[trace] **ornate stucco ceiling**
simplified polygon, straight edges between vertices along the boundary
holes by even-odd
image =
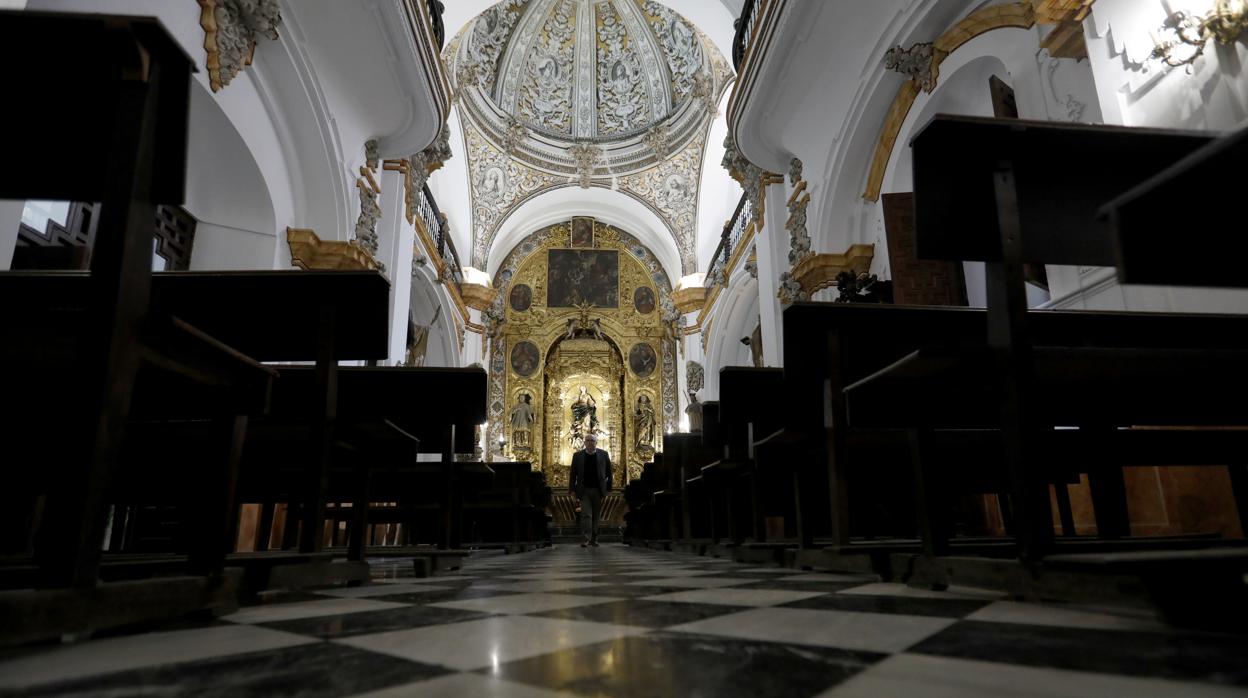
[[[473,266],[484,269],[499,225],[520,205],[551,189],[573,185],[610,188],[628,194],[653,210],[668,226],[686,274],[695,268],[698,188],[707,133],[719,98],[733,77],[731,67],[714,45],[687,20],[655,0],[505,0],[479,14],[447,47],[443,55],[453,79],[462,121],[473,201]]]

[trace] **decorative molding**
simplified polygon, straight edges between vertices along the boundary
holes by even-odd
[[[460,287],[460,292],[465,304],[470,308],[484,311],[492,305],[498,293],[496,289],[481,284],[469,283],[463,283]]]
[[[322,241],[313,230],[287,227],[287,240],[292,260],[292,265],[305,270],[376,270],[382,267],[370,253],[354,241]]]
[[[278,28],[282,22],[280,11],[280,0],[198,0],[201,9],[200,24],[205,33],[204,47],[207,54],[206,64],[211,90],[217,92],[224,88],[246,67],[251,65],[257,41],[262,38],[273,40],[279,39]]]
[[[377,224],[382,215],[379,200],[381,190],[374,173],[380,162],[377,141],[373,139],[365,142],[366,166],[360,168],[361,177],[356,183],[360,198],[360,210],[355,227],[354,242],[365,250],[376,259],[378,252],[379,240],[376,230]],[[385,274],[386,268],[381,262],[377,262],[377,268]]]
[[[975,37],[996,29],[1011,27],[1029,29],[1035,25],[1037,15],[1033,4],[1036,0],[988,6],[970,14],[945,32],[931,44],[930,69],[907,81],[900,87],[881,128],[880,137],[873,155],[863,198],[870,202],[878,202],[882,190],[883,180],[901,129],[920,92],[924,90],[931,92],[937,84],[940,64],[955,50]],[[898,56],[890,51],[894,59]]]
[[[508,0],[485,11],[448,44],[444,55],[460,98],[473,207],[473,265],[483,269],[500,225],[516,208],[544,192],[569,185],[609,188],[638,199],[666,223],[678,250],[684,274],[696,268],[696,222],[701,165],[715,104],[734,79],[730,66],[707,36],[661,3],[636,0]]]
[[[682,315],[700,311],[704,307],[707,297],[707,288],[703,286],[692,286],[687,288],[677,290],[672,293],[672,300],[676,308]]]
[[[763,187],[762,180],[765,173],[762,169],[748,160],[740,151],[733,136],[729,133],[724,142],[725,154],[721,163],[722,167],[728,171],[731,177],[741,185],[750,203],[753,216],[753,222],[761,221],[764,208],[763,199]]]
[[[579,186],[583,189],[587,189],[591,186],[597,165],[603,154],[603,149],[587,141],[575,143],[568,148],[568,154],[576,164]]]
[[[936,85],[938,79],[939,53],[932,43],[916,43],[907,49],[900,46],[894,47],[885,53],[885,68],[902,74],[918,84],[925,92],[930,93]]]
[[[409,159],[409,167],[405,181],[407,191],[405,197],[407,205],[409,220],[414,216],[418,198],[418,194],[424,187],[428,180],[429,175],[441,168],[444,163],[452,159],[453,155],[450,145],[450,130],[448,125],[444,125],[437,139],[423,151],[412,155]]]
[[[705,371],[702,365],[695,361],[686,361],[686,384],[688,391],[696,391],[701,390],[704,386]]]
[[[854,244],[845,253],[835,254],[814,254],[802,260],[793,270],[793,277],[803,293],[809,296],[836,284],[837,275],[845,271],[862,272],[870,269],[874,255],[874,244]]]
[[[812,253],[812,241],[807,230],[807,211],[811,198],[805,181],[798,181],[788,201],[788,216],[785,226],[790,238],[790,248],[788,259],[791,267],[796,265]]]

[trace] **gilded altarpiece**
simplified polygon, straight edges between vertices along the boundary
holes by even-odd
[[[651,253],[627,232],[593,221],[591,241],[580,228],[573,247],[572,221],[539,230],[514,249],[496,275],[497,301],[489,313],[499,319],[490,346],[491,391],[489,437],[492,442],[503,441],[505,458],[530,462],[547,474],[547,480],[554,488],[566,487],[572,454],[582,446],[584,435],[592,429],[617,466],[617,484],[622,485],[622,464],[627,464],[627,479],[639,477],[644,463],[652,459],[656,447],[661,447],[663,432],[676,427],[675,346],[655,298],[670,298],[670,280]],[[595,290],[584,298],[549,298],[552,280],[583,271],[587,276],[583,288]],[[614,307],[599,307],[590,300],[615,299]],[[604,279],[615,285],[614,293],[602,293]],[[580,261],[583,267],[565,268]],[[565,279],[555,286],[568,287]],[[591,219],[577,219],[580,226]]]

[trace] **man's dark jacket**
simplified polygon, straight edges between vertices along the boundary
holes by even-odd
[[[613,480],[612,465],[608,453],[598,448],[592,455],[582,450],[575,453],[572,460],[570,484],[570,489],[578,498],[583,496],[585,487],[584,469],[587,461],[593,461],[598,469],[598,474],[601,490],[604,495],[612,490]]]

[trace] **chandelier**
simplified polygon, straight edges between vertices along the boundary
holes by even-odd
[[[1163,28],[1177,38],[1159,42],[1154,36],[1155,47],[1150,58],[1162,60],[1171,67],[1187,66],[1190,73],[1192,63],[1203,54],[1210,38],[1214,39],[1220,44],[1227,45],[1232,43],[1248,30],[1248,0],[1217,0],[1212,10],[1203,16],[1198,16],[1182,11],[1174,12],[1164,21]]]

